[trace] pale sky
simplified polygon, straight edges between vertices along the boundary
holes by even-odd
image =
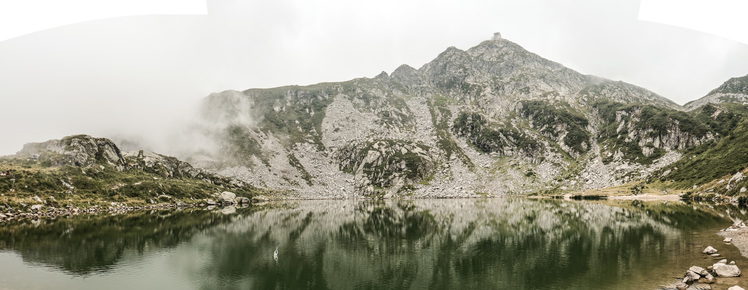
[[[748,34],[744,29],[748,24],[740,12],[748,11],[745,1],[727,0],[696,1],[678,0],[642,0],[620,0],[455,0],[410,1],[282,0],[277,1],[199,0],[25,0],[0,3],[0,112],[4,125],[0,127],[0,155],[17,152],[25,144],[81,133],[107,137],[128,136],[162,143],[154,148],[168,154],[170,129],[189,117],[194,104],[211,92],[348,80],[359,77],[372,77],[383,71],[390,73],[402,63],[418,68],[452,45],[465,50],[491,37],[494,31],[531,51],[580,72],[639,85],[681,104],[701,97],[731,77],[748,75]]]

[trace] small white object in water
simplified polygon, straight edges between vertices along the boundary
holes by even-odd
[[[278,248],[277,246],[273,254],[273,257],[275,261],[278,261]]]

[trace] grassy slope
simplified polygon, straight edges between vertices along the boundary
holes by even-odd
[[[38,196],[50,206],[59,207],[73,206],[84,207],[112,202],[125,202],[132,206],[144,205],[152,200],[163,202],[181,201],[187,203],[196,203],[208,198],[214,198],[212,194],[227,191],[235,192],[239,196],[249,197],[262,191],[251,187],[240,187],[233,185],[226,179],[210,176],[206,176],[200,179],[167,177],[137,169],[129,169],[121,172],[108,165],[96,165],[92,167],[81,167],[71,166],[55,167],[43,166],[40,162],[18,159],[0,158],[0,170],[12,170],[12,176],[0,176],[0,206],[23,208],[36,203],[32,198]],[[159,200],[159,195],[167,195],[172,197]]]
[[[700,118],[721,135],[721,140],[697,146],[686,151],[682,159],[663,169],[661,172],[672,171],[660,179],[667,183],[676,188],[689,188],[695,185],[702,185],[717,179],[721,179],[725,176],[734,174],[744,169],[748,164],[748,117],[748,109],[745,105],[729,104],[721,105],[723,112],[712,118],[715,106],[707,106],[698,113]]]

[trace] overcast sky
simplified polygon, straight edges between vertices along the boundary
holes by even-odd
[[[109,1],[150,6],[138,9],[102,9],[101,0],[29,0],[25,1],[5,1],[31,4],[0,3],[0,65],[0,155],[15,153],[26,143],[83,133],[99,136],[127,136],[146,139],[168,139],[170,128],[187,118],[195,103],[212,92],[227,90],[349,80],[358,77],[372,77],[383,71],[390,73],[402,63],[419,68],[450,46],[467,49],[489,38],[495,32],[535,53],[583,73],[624,81],[647,88],[680,104],[699,98],[731,77],[748,75],[748,45],[738,42],[748,34],[731,37],[717,26],[700,29],[699,22],[744,29],[746,24],[737,13],[748,9],[718,9],[716,16],[704,9],[682,9],[671,4],[672,23],[710,33],[664,24],[662,3],[670,0],[645,0],[647,9],[639,21],[640,1],[562,0],[531,1],[465,0],[396,1],[300,0],[261,1],[217,0],[151,0]],[[678,3],[727,3],[735,0],[681,1]],[[168,148],[155,148],[168,153]]]

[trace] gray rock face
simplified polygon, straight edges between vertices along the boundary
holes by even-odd
[[[741,77],[732,78],[724,83],[719,87],[709,93],[705,96],[697,100],[688,103],[683,106],[688,110],[693,110],[711,103],[713,104],[726,103],[748,103],[748,75]]]
[[[718,277],[736,277],[740,276],[741,272],[737,266],[735,265],[726,264],[721,262],[713,264],[713,269],[715,273],[716,273]]]
[[[86,167],[92,166],[95,164],[106,164],[112,166],[120,171],[126,169],[126,163],[118,147],[111,141],[105,138],[96,138],[85,135],[76,135],[63,138],[59,140],[52,140],[41,143],[31,143],[24,145],[23,149],[16,154],[18,157],[44,160],[55,166],[68,165]]]
[[[131,168],[137,168],[150,173],[156,173],[166,178],[169,177],[207,178],[211,178],[212,176],[203,170],[194,167],[188,163],[171,156],[167,156],[151,152],[141,150],[136,152],[127,152],[123,155],[125,159],[127,166]]]

